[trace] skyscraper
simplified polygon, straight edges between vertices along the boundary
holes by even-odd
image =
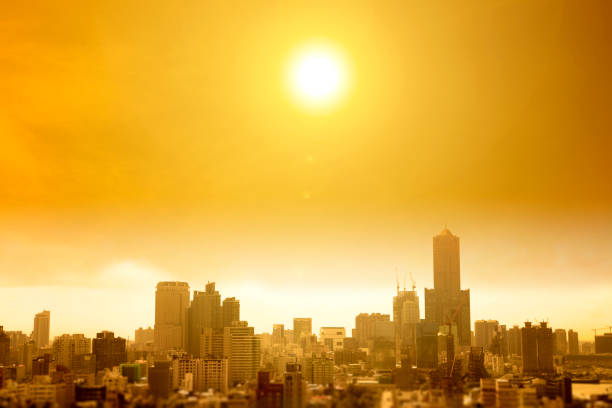
[[[205,328],[220,329],[223,327],[223,320],[221,304],[221,297],[218,291],[215,291],[215,282],[208,282],[205,287],[205,291],[194,291],[192,303],[188,310],[188,331],[189,341],[188,352],[196,357],[199,357],[201,336]]]
[[[568,332],[568,350],[569,354],[574,355],[580,354],[579,353],[579,342],[578,333],[570,329]]]
[[[180,350],[186,348],[186,326],[187,310],[189,306],[190,294],[189,284],[185,282],[158,282],[156,290],[155,308],[154,344],[157,351],[165,351],[172,349]]]
[[[393,340],[395,331],[393,321],[392,323],[388,314],[373,313],[369,314],[365,313],[361,313],[355,317],[355,329],[353,333],[353,338],[355,338],[358,343],[359,347],[369,347],[371,341],[378,338],[384,338],[388,340]]]
[[[10,338],[3,329],[3,326],[0,326],[0,366],[9,364],[10,356]]]
[[[531,322],[525,322],[524,326],[521,330],[522,369],[524,375],[530,375],[539,373],[538,360],[537,333],[536,328],[532,326]]]
[[[553,351],[555,355],[567,355],[567,348],[568,344],[566,331],[563,329],[555,329],[553,336]]]
[[[35,315],[34,322],[33,334],[32,336],[34,341],[37,348],[41,348],[49,346],[50,322],[50,311],[45,310]]]
[[[126,340],[120,337],[115,337],[113,332],[105,331],[98,333],[92,342],[92,352],[96,357],[96,372],[107,368],[111,368],[127,361]]]
[[[496,320],[478,320],[474,322],[474,326],[475,342],[474,346],[478,347],[482,347],[484,350],[489,351],[490,347],[493,340],[497,334],[499,326],[499,322]]]
[[[293,329],[294,343],[298,344],[302,344],[302,339],[309,338],[312,334],[312,318],[293,318]]]
[[[538,355],[538,362],[540,373],[550,373],[554,372],[553,359],[553,334],[552,329],[548,327],[546,322],[541,322],[539,327],[537,329]]]
[[[508,351],[510,355],[514,355],[518,356],[522,355],[521,346],[521,337],[520,328],[516,325],[508,330]]]
[[[238,322],[233,327],[224,327],[224,341],[223,346],[224,358],[229,359],[229,379],[231,385],[248,381],[255,378],[260,365],[261,347],[259,337],[255,336],[253,327],[248,327],[248,322]]]
[[[272,339],[272,343],[273,345],[277,345],[284,346],[286,342],[285,341],[285,333],[284,324],[274,324],[273,326]]]
[[[65,334],[54,338],[53,345],[52,344],[54,358],[57,364],[60,364],[70,369],[73,367],[73,360],[75,356],[91,353],[91,347],[92,343],[90,338],[86,338],[84,334]]]
[[[471,341],[470,318],[470,295],[469,290],[460,290],[460,251],[459,238],[451,233],[448,229],[444,228],[441,233],[433,238],[434,289],[425,289],[425,311],[426,319],[439,325],[454,324],[457,328],[458,344],[464,346],[470,346]]]
[[[232,322],[236,321],[240,321],[240,302],[235,297],[232,297],[224,299],[222,307],[223,327],[228,327],[232,326]]]
[[[553,334],[552,329],[548,327],[546,322],[541,322],[539,326],[532,326],[531,322],[525,322],[525,326],[521,330],[523,369],[523,375],[547,374],[554,372],[553,363]]]
[[[416,354],[416,326],[420,320],[420,316],[419,299],[416,290],[409,291],[405,289],[401,291],[398,284],[397,290],[397,294],[393,299],[393,319],[394,325],[395,347],[396,363],[400,363],[403,360],[407,359],[411,364],[415,364]]]

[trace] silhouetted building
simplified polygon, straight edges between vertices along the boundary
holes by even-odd
[[[469,290],[460,290],[460,252],[459,237],[453,235],[446,227],[441,233],[433,238],[434,285],[434,289],[425,289],[425,314],[426,320],[441,325],[452,323],[456,325],[457,329],[458,344],[464,346],[471,346],[470,299]]]
[[[579,340],[578,333],[570,329],[568,332],[568,348],[569,354],[574,355],[576,355],[580,353],[579,348]]]
[[[98,406],[102,406],[106,399],[106,387],[103,385],[97,385],[75,384],[75,402],[85,402],[89,401],[98,403]]]
[[[536,328],[532,326],[531,322],[525,322],[524,326],[521,330],[521,338],[522,360],[523,365],[522,370],[524,375],[531,375],[539,373],[537,335]]]
[[[3,329],[3,326],[0,326],[0,366],[4,365],[8,365],[10,360],[10,338]]]
[[[171,361],[156,361],[153,366],[148,369],[148,381],[150,392],[154,398],[167,398],[171,388]]]
[[[395,345],[396,363],[407,360],[410,364],[414,364],[416,357],[416,326],[420,320],[419,299],[416,290],[408,291],[406,290],[400,291],[398,285],[397,290],[397,294],[393,299],[393,316]]]
[[[548,327],[546,322],[541,322],[539,327],[537,329],[538,357],[538,361],[539,371],[542,373],[554,373],[553,356],[553,336],[552,329]]]
[[[113,332],[104,331],[97,334],[92,343],[92,352],[96,357],[96,372],[107,368],[111,369],[111,368],[127,361],[126,340],[120,337],[115,337]]]
[[[74,355],[72,361],[72,371],[76,374],[96,374],[96,357],[94,353],[88,354]]]
[[[187,311],[189,307],[190,297],[190,289],[188,283],[170,281],[168,282],[159,282],[156,287],[155,304],[155,313],[154,342],[156,350],[165,351],[172,349],[177,350],[186,349],[186,345]]]
[[[474,322],[474,346],[483,348],[484,350],[489,351],[494,338],[497,336],[499,326],[499,322],[496,320],[478,320]]]
[[[34,322],[34,326],[32,335],[32,339],[33,339],[37,348],[43,348],[49,346],[50,322],[50,311],[43,311],[35,315]]]
[[[555,329],[553,336],[553,355],[566,355],[568,346],[566,330],[562,329]]]
[[[608,353],[612,353],[612,333],[606,333],[602,335],[595,335],[595,353],[598,354]]]
[[[283,383],[272,383],[270,380],[271,371],[260,371],[257,373],[256,408],[283,408]]]
[[[469,355],[468,370],[467,376],[470,381],[479,383],[480,379],[488,377],[488,375],[484,366],[484,351],[482,347],[471,347]]]
[[[221,297],[218,291],[215,290],[215,282],[210,282],[206,284],[204,292],[198,291],[194,291],[192,302],[188,312],[189,353],[196,357],[200,357],[200,341],[203,330],[208,328],[215,329],[219,329],[223,328],[223,319],[221,305]]]
[[[232,322],[236,321],[240,321],[240,302],[234,297],[224,299],[222,306],[222,311],[223,327],[228,327],[232,326]]]
[[[426,319],[421,321],[417,324],[416,333],[416,364],[418,368],[438,368],[438,324],[433,322],[427,321]]]
[[[522,356],[521,341],[521,334],[519,326],[516,325],[508,330],[508,351],[510,355]]]
[[[283,402],[284,408],[302,408],[304,405],[306,394],[306,383],[303,378],[301,364],[289,363],[286,367],[286,371],[284,375],[284,391]]]

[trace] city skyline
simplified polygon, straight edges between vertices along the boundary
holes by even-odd
[[[321,318],[317,311],[317,305],[337,299],[339,294],[330,289],[326,291],[316,287],[311,294],[315,299],[310,301],[310,307],[293,308],[290,300],[293,296],[293,292],[279,298],[274,296],[275,289],[268,288],[253,281],[237,290],[233,287],[223,288],[223,293],[230,293],[241,303],[244,320],[252,322],[257,333],[272,333],[272,324],[285,324],[285,327],[291,327],[292,320],[297,316],[311,316],[313,320],[313,331],[318,332],[319,327],[334,326],[344,327],[349,331],[354,325],[354,316],[360,313],[369,313],[373,312],[393,315],[393,305],[386,299],[393,291],[387,293],[383,290],[363,292],[357,295],[361,309],[351,309],[355,305],[350,303],[342,307],[334,303],[335,309],[341,310],[331,318]],[[488,316],[482,315],[481,310],[487,308],[477,301],[477,309],[471,313],[471,327],[474,328],[474,321],[494,318],[500,320],[501,324],[514,325],[529,321],[536,323],[547,321],[551,323],[554,328],[559,327],[576,330],[579,334],[581,341],[592,339],[594,333],[592,329],[601,329],[607,325],[603,320],[592,328],[584,325],[569,324],[560,319],[551,320],[549,316],[529,316],[528,312],[523,319],[501,318],[490,311]],[[147,316],[143,322],[133,326],[129,325],[132,320],[129,315],[124,314],[123,324],[119,327],[101,327],[96,323],[96,319],[91,319],[91,326],[82,330],[69,330],[63,321],[74,317],[69,315],[62,318],[60,313],[60,323],[56,329],[51,325],[51,338],[65,333],[84,332],[91,337],[100,330],[110,330],[126,338],[133,338],[133,333],[136,327],[155,327],[154,320]],[[407,274],[400,275],[395,272],[389,274],[394,284],[406,290],[411,288],[412,282]],[[180,284],[187,284],[186,289],[188,294],[186,299],[191,300],[193,291],[203,291],[205,284],[200,287],[188,282],[174,281]],[[125,286],[122,295],[123,299],[134,298],[136,303],[146,303],[145,299],[140,296],[134,297],[129,294],[136,288]],[[425,319],[424,288],[415,285],[420,301],[420,317]],[[274,300],[267,304],[268,313],[260,318],[262,305],[257,298],[266,292],[266,298]],[[118,269],[115,273],[114,279],[122,276],[128,280],[134,271]],[[136,315],[146,316],[147,312],[155,309],[155,295],[150,307],[142,307]],[[15,326],[10,324],[9,318],[4,326],[29,333],[23,322]],[[446,225],[438,236],[453,235]],[[531,302],[523,303],[524,310],[533,310],[535,306]],[[483,298],[476,292],[472,291],[472,296],[476,299]],[[510,300],[516,303],[517,294],[513,293]],[[144,287],[145,297],[149,297],[148,287]],[[156,280],[155,285],[159,288],[163,281]],[[161,279],[161,276],[151,275],[150,279]],[[494,302],[499,306],[499,297],[495,297]],[[432,261],[431,282],[434,275]],[[123,308],[124,304],[118,303],[119,307]],[[329,316],[330,312],[326,310],[325,315]],[[226,297],[219,297],[219,302]],[[90,297],[89,293],[83,297]],[[58,314],[53,314],[56,319]],[[175,285],[171,280],[170,284]],[[279,316],[275,317],[276,312]]]

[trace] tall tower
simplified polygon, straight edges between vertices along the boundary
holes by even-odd
[[[293,318],[293,329],[294,343],[301,345],[302,339],[310,337],[312,334],[312,318]]]
[[[155,314],[154,341],[155,349],[159,351],[166,351],[170,349],[175,349],[177,350],[186,348],[186,320],[190,297],[190,289],[188,283],[184,282],[159,282],[156,289],[155,304]]]
[[[407,290],[400,290],[398,285],[397,294],[393,299],[393,315],[395,342],[395,347],[396,363],[400,363],[404,360],[408,360],[410,364],[416,364],[416,327],[420,320],[420,316],[419,299],[416,290],[409,291]]]
[[[433,258],[434,280],[434,289],[441,294],[448,295],[452,295],[460,291],[460,252],[459,237],[455,236],[445,227],[441,233],[433,238]]]
[[[34,322],[33,335],[33,339],[37,348],[43,348],[49,346],[50,324],[50,311],[45,310],[35,315]]]
[[[451,324],[456,326],[457,330],[458,344],[467,347],[471,346],[470,298],[469,289],[461,291],[460,282],[460,249],[459,238],[451,233],[449,229],[445,228],[433,239],[434,289],[425,289],[425,312],[426,320],[441,325]]]
[[[205,291],[194,291],[193,299],[188,311],[188,339],[189,343],[188,352],[196,357],[200,357],[200,342],[204,329],[221,329],[223,326],[223,320],[221,304],[221,297],[218,291],[215,291],[215,282],[208,282],[205,287]]]
[[[240,302],[235,297],[232,297],[224,299],[222,307],[223,323],[223,327],[228,327],[232,326],[232,322],[236,321],[240,321]]]

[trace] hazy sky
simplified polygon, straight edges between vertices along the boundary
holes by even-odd
[[[350,329],[359,312],[391,312],[396,265],[402,276],[412,270],[419,291],[432,285],[432,237],[446,225],[461,238],[462,287],[472,289],[472,319],[495,318],[511,326],[527,319],[549,319],[552,326],[579,329],[582,338],[592,337],[591,329],[612,324],[612,138],[612,4],[608,1],[396,1],[374,2],[186,1],[4,2],[0,7],[0,324],[11,330],[31,331],[33,315],[44,308],[52,311],[52,334],[109,329],[133,338],[133,328],[154,324],[154,283],[163,279],[188,281],[195,290],[214,280],[223,296],[240,297],[243,316],[260,331],[271,331],[272,323],[290,323],[292,316],[313,316],[313,326],[342,325]],[[315,40],[340,49],[352,71],[352,87],[341,102],[325,113],[312,113],[296,102],[284,84],[289,57],[295,50]]]

